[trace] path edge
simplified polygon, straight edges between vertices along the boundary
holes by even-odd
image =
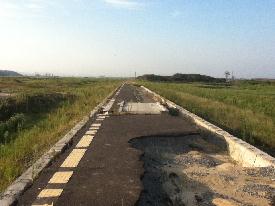
[[[101,109],[116,92],[120,88],[125,84],[121,84],[114,90],[100,103],[87,115],[80,121],[52,147],[45,153],[31,166],[20,176],[10,185],[9,185],[3,193],[0,193],[0,206],[11,206],[16,205],[19,197],[32,185],[34,180],[39,176],[43,169],[49,166],[53,160],[65,151],[65,149],[69,147],[73,141],[73,139],[80,130],[88,123],[90,119],[95,117],[96,115]]]
[[[192,121],[199,127],[204,129],[222,138],[226,141],[229,154],[231,158],[240,163],[245,167],[275,167],[275,158],[274,158],[261,150],[238,138],[234,136],[213,124],[209,122],[189,111],[169,100],[149,89],[144,86],[141,86],[144,90],[151,94],[163,104],[167,104],[170,107],[178,109],[181,114],[182,115],[188,118]]]

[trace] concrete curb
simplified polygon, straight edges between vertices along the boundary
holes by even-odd
[[[90,119],[94,117],[107,102],[115,93],[121,86],[120,86],[113,91],[99,104],[92,110],[89,116],[86,116],[78,123],[61,139],[48,151],[41,157],[30,167],[19,177],[0,195],[0,205],[5,206],[16,205],[19,197],[31,186],[33,182],[39,175],[43,169],[49,166],[51,162],[69,146],[73,141],[74,136],[87,124]]]
[[[193,121],[196,125],[211,132],[218,136],[223,138],[226,141],[229,153],[232,158],[246,167],[275,167],[275,159],[266,153],[253,146],[242,140],[232,135],[218,127],[210,123],[198,116],[194,114],[183,108],[171,101],[166,99],[147,88],[143,86],[140,86],[149,93],[150,93],[162,103],[166,103],[169,107],[173,107],[178,109],[183,116],[187,117]]]

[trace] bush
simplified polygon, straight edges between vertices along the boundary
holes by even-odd
[[[42,92],[42,93],[35,94],[37,93],[27,94],[20,94],[13,98],[8,98],[1,102],[0,103],[0,121],[4,121],[10,118],[16,113],[36,113],[47,112],[52,109],[58,107],[60,103],[65,102],[63,101],[69,100],[73,101],[75,98],[75,96],[71,94],[66,94],[54,92],[50,93],[51,92]]]
[[[16,132],[18,129],[22,128],[25,121],[25,116],[22,114],[15,114],[9,120],[0,123],[0,143],[5,143],[10,141],[10,137],[12,133]]]

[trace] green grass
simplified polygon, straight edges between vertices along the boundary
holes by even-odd
[[[242,82],[241,81],[233,84],[233,85],[193,83],[164,83],[138,82],[145,86],[196,114],[202,117],[226,130],[252,144],[266,151],[274,156],[275,146],[275,83],[264,83]]]
[[[15,100],[8,103],[13,104],[20,105],[20,108],[11,106],[12,112],[0,119],[0,123],[5,124],[20,111],[24,114],[24,125],[19,127],[13,126],[15,129],[9,133],[9,141],[0,143],[0,192],[4,189],[29,166],[37,159],[74,126],[79,121],[86,115],[123,81],[119,80],[76,78],[44,79],[21,78],[0,78],[0,91],[13,93],[15,96],[11,97]],[[7,100],[0,100],[0,109],[3,104],[7,104]],[[56,94],[62,94],[62,98],[55,98]]]

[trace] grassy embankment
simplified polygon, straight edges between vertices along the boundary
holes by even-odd
[[[264,150],[274,156],[275,154],[275,83],[269,83],[237,82],[232,85],[221,84],[185,83],[154,83],[145,81],[140,83],[147,87],[196,114],[219,126],[227,131]]]
[[[122,82],[119,80],[76,78],[47,79],[15,78],[0,78],[0,92],[10,93],[15,95],[9,98],[0,98],[0,191],[3,191],[10,183],[47,150],[79,121],[86,115],[112,91]]]

